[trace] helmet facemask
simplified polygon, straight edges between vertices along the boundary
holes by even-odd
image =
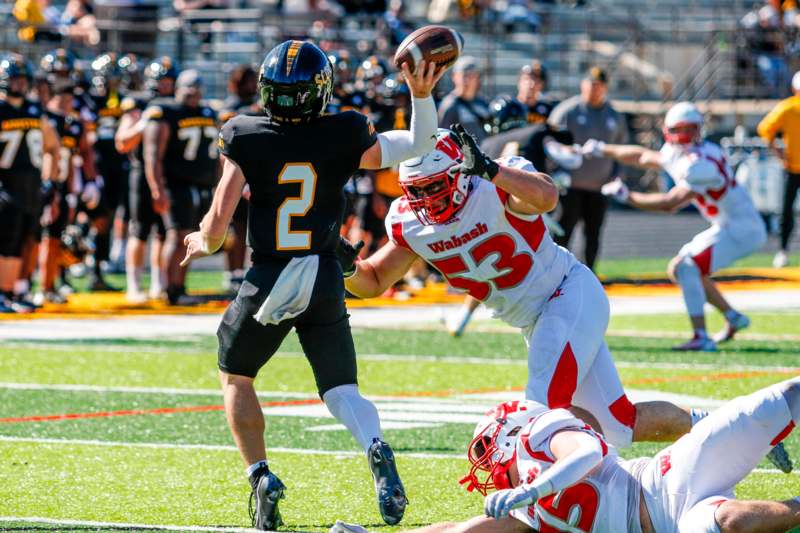
[[[672,144],[681,145],[693,144],[698,141],[701,136],[701,133],[699,125],[692,123],[679,123],[667,128],[665,125],[663,132],[665,141]]]
[[[465,205],[470,189],[470,177],[462,173],[456,168],[463,160],[463,155],[450,130],[440,129],[437,135],[437,141],[433,151],[421,157],[408,160],[401,164],[399,184],[403,190],[408,204],[420,222],[425,225],[443,224],[452,220],[457,212]]]
[[[516,451],[514,450],[510,458],[499,449],[496,442],[504,425],[508,422],[504,420],[499,420],[494,424],[489,425],[486,430],[473,438],[468,449],[468,458],[472,466],[469,473],[458,482],[465,485],[469,492],[476,491],[485,496],[490,490],[500,490],[512,488],[509,472],[511,467],[515,465]],[[521,428],[517,427],[510,431],[508,437],[515,437]],[[479,476],[479,472],[486,473],[482,482]]]

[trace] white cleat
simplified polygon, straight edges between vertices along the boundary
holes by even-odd
[[[333,526],[329,529],[329,533],[369,533],[367,529],[362,526],[356,524],[352,524],[346,523],[338,519]]]
[[[713,341],[718,344],[732,340],[737,332],[745,329],[750,326],[750,320],[745,314],[738,314],[736,318],[731,322],[727,322],[724,328],[712,337]]]
[[[126,292],[125,298],[128,303],[136,305],[143,304],[147,302],[148,298],[147,294],[140,290],[131,290]]]
[[[696,335],[691,340],[683,344],[671,347],[673,351],[697,351],[712,352],[717,350],[716,343],[710,338],[705,336],[701,337]]]
[[[783,268],[789,265],[789,260],[788,253],[783,250],[779,250],[775,255],[772,264],[774,268]]]

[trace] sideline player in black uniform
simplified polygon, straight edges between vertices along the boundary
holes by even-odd
[[[167,300],[172,305],[177,305],[185,293],[185,280],[187,269],[179,265],[185,253],[184,239],[199,223],[202,216],[210,206],[213,189],[217,182],[219,153],[216,140],[218,136],[217,115],[213,109],[201,103],[202,93],[202,80],[197,70],[186,70],[179,75],[176,82],[176,92],[174,100],[157,100],[150,103],[150,123],[145,130],[143,140],[145,175],[150,187],[154,210],[162,216],[167,232],[160,265],[167,278]]]
[[[95,161],[98,173],[103,176],[103,192],[101,200],[113,223],[113,244],[110,256],[111,269],[120,273],[124,267],[124,244],[128,221],[128,161],[125,155],[116,150],[114,139],[123,112],[122,105],[125,96],[121,91],[121,85],[124,72],[114,52],[99,55],[92,63],[92,87],[89,95],[94,105],[97,120],[96,137],[94,148],[96,156]]]
[[[8,54],[0,57],[0,313],[18,311],[13,301],[14,284],[19,280],[25,241],[31,241],[37,227],[39,214],[41,210],[40,191],[43,180],[49,181],[57,172],[59,145],[58,137],[39,104],[25,99],[32,76],[31,69],[20,54]]]
[[[129,200],[130,220],[128,230],[129,239],[126,254],[126,299],[132,303],[143,303],[148,299],[141,287],[141,280],[148,237],[155,232],[150,251],[150,277],[149,298],[154,299],[160,298],[165,285],[160,263],[166,232],[161,216],[154,211],[150,189],[144,174],[142,142],[143,133],[150,121],[150,115],[156,108],[148,108],[149,102],[156,98],[169,98],[173,96],[178,70],[170,58],[165,56],[149,63],[144,69],[145,85],[145,92],[128,94],[121,103],[123,113],[115,138],[115,147],[121,154],[127,154],[130,167],[129,182]]]
[[[347,427],[365,451],[375,480],[380,514],[388,525],[400,522],[407,502],[390,447],[383,441],[377,409],[358,392],[355,352],[344,300],[344,287],[337,249],[345,202],[343,191],[346,180],[359,168],[378,169],[427,153],[433,147],[436,131],[436,110],[430,93],[441,74],[434,76],[435,65],[421,64],[413,76],[404,64],[405,77],[414,97],[410,131],[393,131],[377,134],[365,116],[353,111],[323,116],[333,85],[331,64],[325,54],[310,42],[286,41],[268,53],[260,69],[259,86],[266,117],[237,116],[222,127],[219,143],[223,161],[223,173],[210,210],[197,231],[187,236],[187,262],[214,252],[221,246],[231,217],[245,184],[251,189],[248,234],[254,262],[234,302],[228,308],[219,327],[219,365],[228,422],[247,469],[255,500],[254,527],[270,530],[282,524],[277,506],[285,487],[267,465],[264,440],[264,418],[252,383],[260,368],[270,359],[291,329],[295,328],[313,371],[320,396],[332,414]],[[345,270],[351,271],[358,246],[341,249]]]

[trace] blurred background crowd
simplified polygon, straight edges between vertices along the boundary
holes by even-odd
[[[755,3],[735,0],[646,1],[647,9],[632,0],[431,0],[177,0],[173,2],[138,0],[18,0],[1,5],[0,49],[21,54],[26,62],[27,98],[41,106],[61,132],[61,165],[69,168],[69,177],[55,191],[41,186],[41,199],[27,207],[31,221],[21,230],[19,262],[0,261],[0,312],[29,312],[46,302],[66,302],[77,278],[87,277],[86,290],[124,290],[132,304],[160,298],[174,304],[188,304],[182,275],[170,274],[181,251],[181,232],[192,228],[162,226],[156,219],[168,216],[142,187],[144,158],[141,146],[125,145],[126,134],[143,118],[154,118],[152,99],[175,98],[183,106],[187,94],[201,99],[213,113],[216,128],[236,113],[258,113],[257,68],[264,51],[285,38],[314,39],[328,54],[334,68],[335,92],[329,112],[354,109],[368,115],[378,131],[408,128],[410,96],[391,59],[398,44],[417,27],[432,22],[455,26],[466,38],[466,52],[438,89],[437,100],[441,127],[460,121],[486,147],[494,146],[498,156],[511,145],[556,177],[564,195],[550,227],[560,244],[578,247],[578,255],[592,268],[599,255],[608,202],[598,191],[603,184],[622,174],[639,190],[663,189],[671,184],[668,176],[637,172],[600,158],[568,172],[543,156],[537,132],[556,132],[565,144],[581,144],[591,137],[613,143],[634,142],[657,148],[661,146],[660,119],[672,100],[702,100],[710,137],[723,140],[740,179],[746,181],[771,230],[777,234],[784,202],[783,162],[756,133],[758,123],[777,101],[792,94],[791,74],[798,68],[800,13],[794,0]],[[352,240],[364,239],[367,254],[387,239],[383,221],[391,201],[401,194],[394,168],[354,175],[347,187],[350,209],[341,231]],[[225,247],[225,290],[236,291],[246,262],[244,198]],[[626,247],[641,255],[668,253],[670,244],[653,235],[612,244],[616,253]],[[393,293],[400,297],[434,277],[421,263]],[[113,287],[103,279],[106,272],[127,273],[127,286]],[[149,293],[144,290],[141,279],[149,242],[151,273]],[[155,202],[153,223],[141,213],[143,203]],[[70,122],[79,130],[68,144]]]

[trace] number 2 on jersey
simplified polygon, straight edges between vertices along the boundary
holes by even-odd
[[[300,196],[287,197],[278,209],[276,225],[276,247],[278,251],[307,250],[311,248],[311,231],[291,231],[291,216],[304,216],[310,209],[314,201],[317,175],[311,163],[286,163],[278,177],[278,184],[300,183]]]

